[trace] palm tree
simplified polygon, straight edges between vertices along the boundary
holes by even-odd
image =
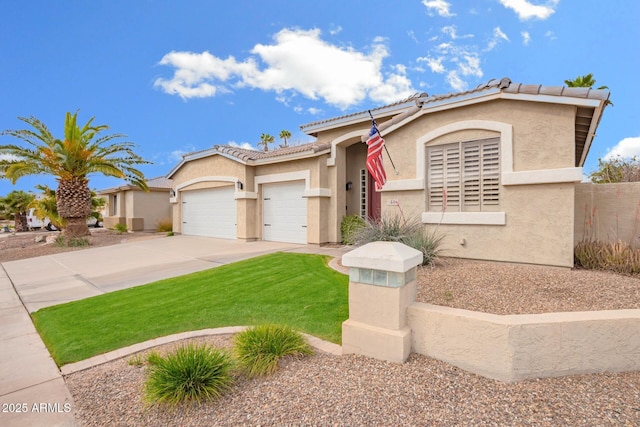
[[[273,136],[269,134],[262,133],[260,139],[261,137],[261,141],[257,144],[262,146],[264,147],[264,151],[268,151],[268,144],[270,144],[274,142],[274,136]]]
[[[279,138],[284,140],[284,142],[281,146],[280,144],[280,148],[284,148],[288,147],[287,140],[291,137],[291,133],[287,130],[282,130],[279,135]]]
[[[0,175],[9,179],[14,183],[23,176],[29,175],[46,174],[52,175],[57,178],[56,203],[59,216],[66,221],[65,237],[70,238],[90,235],[85,219],[92,213],[91,194],[88,184],[88,174],[95,173],[125,179],[144,190],[148,189],[142,172],[135,168],[136,165],[149,163],[132,151],[136,144],[129,142],[110,142],[125,135],[120,134],[99,135],[109,127],[105,125],[92,125],[93,117],[82,127],[77,125],[77,110],[75,114],[66,113],[63,141],[54,137],[44,123],[32,116],[28,118],[19,117],[19,119],[30,125],[33,129],[3,131],[0,135],[7,135],[15,137],[27,143],[26,147],[18,145],[0,145],[0,153],[8,154],[4,160],[0,160]]]
[[[596,81],[593,77],[592,72],[583,76],[579,76],[572,80],[564,80],[564,83],[569,87],[586,87],[591,88],[595,85]],[[598,90],[609,89],[608,86],[601,86],[597,88]],[[608,98],[605,102],[606,105],[614,105]]]
[[[14,230],[17,232],[28,230],[27,213],[30,204],[34,199],[34,195],[20,190],[21,191],[12,191],[3,199],[2,203],[5,207],[5,212],[6,212],[14,216]]]

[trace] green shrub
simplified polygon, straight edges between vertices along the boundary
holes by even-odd
[[[126,233],[128,230],[127,226],[125,224],[117,223],[116,223],[113,228],[118,234]]]
[[[249,377],[270,374],[276,370],[278,362],[282,357],[308,355],[314,352],[301,334],[287,326],[273,325],[259,325],[248,329],[236,335],[234,339],[234,347],[239,365]]]
[[[166,235],[169,237],[174,236],[174,232],[172,231],[168,231]]]
[[[186,401],[194,401],[198,402],[219,397],[231,387],[233,382],[232,370],[233,366],[233,361],[229,354],[222,351],[206,345],[194,345],[190,344],[179,348],[165,357],[157,356],[153,357],[153,363],[150,363],[148,377],[145,383],[144,394],[145,400],[153,404],[158,403],[165,403],[173,406]]]
[[[381,220],[375,221],[367,220],[364,226],[355,232],[353,238],[354,242],[359,245],[379,241],[399,242],[418,250],[423,253],[423,265],[431,264],[440,253],[443,236],[437,234],[436,230],[431,231],[427,231],[418,217],[407,220],[400,214],[382,216]]]
[[[348,215],[343,217],[340,228],[341,230],[342,242],[347,245],[351,245],[355,243],[354,238],[353,240],[354,235],[357,231],[365,226],[365,221],[358,215]]]
[[[583,240],[576,245],[574,249],[574,253],[576,265],[584,268],[598,270],[606,270],[624,274],[635,275],[640,274],[640,250],[627,243],[620,241],[613,243],[591,240]]]
[[[172,232],[172,226],[173,224],[171,220],[165,219],[159,221],[156,227],[156,231],[159,232]]]
[[[79,237],[76,238],[74,237],[67,239],[62,235],[58,235],[54,241],[54,245],[60,247],[84,247],[89,245],[89,241],[87,238]]]

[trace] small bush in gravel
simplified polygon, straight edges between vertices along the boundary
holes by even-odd
[[[128,232],[128,229],[126,225],[125,224],[117,223],[116,223],[113,228],[118,234],[120,234]]]
[[[165,356],[154,357],[152,364],[150,358],[149,374],[145,383],[144,396],[149,403],[165,403],[173,406],[186,401],[194,401],[198,402],[219,397],[230,388],[233,382],[233,361],[230,355],[218,349],[205,345],[198,345],[188,344]]]
[[[342,242],[346,245],[351,245],[355,243],[354,239],[354,235],[357,231],[365,226],[365,221],[358,215],[348,215],[343,218],[341,225],[341,230]]]
[[[274,372],[280,359],[286,356],[299,356],[312,354],[313,350],[300,333],[287,326],[273,325],[259,325],[248,329],[236,335],[234,339],[234,347],[239,365],[249,377],[266,375]]]

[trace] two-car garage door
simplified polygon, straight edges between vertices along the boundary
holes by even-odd
[[[236,201],[234,198],[234,186],[221,187],[221,188],[184,191],[182,194],[182,233],[186,235],[192,235],[233,239],[237,237]]]
[[[307,200],[304,196],[305,181],[290,181],[288,182],[268,183],[262,184],[262,200],[263,204],[262,239],[267,241],[307,244]],[[234,185],[219,188],[182,191],[182,234],[189,235],[235,239],[237,238],[237,205],[234,196]]]

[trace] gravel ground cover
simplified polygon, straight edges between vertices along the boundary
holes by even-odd
[[[46,239],[58,236],[60,232],[35,231],[15,233],[0,233],[0,263],[47,255],[117,244],[136,238],[148,237],[157,234],[153,233],[140,232],[120,234],[103,228],[97,229],[90,229],[91,235],[88,239],[90,245],[75,247],[58,246],[53,243],[46,243]],[[44,240],[38,241],[38,236]]]
[[[383,362],[356,355],[335,356],[319,353],[302,359],[288,358],[283,361],[273,376],[248,380],[240,377],[233,390],[219,400],[197,405],[185,405],[170,409],[160,406],[147,406],[141,401],[146,368],[129,364],[132,356],[67,376],[65,380],[75,400],[74,413],[82,426],[327,426],[560,426],[640,426],[640,373],[583,375],[506,384],[471,374],[436,360],[412,353],[406,364]],[[198,339],[219,346],[229,346],[228,335]],[[155,351],[167,351],[177,343]]]
[[[262,426],[333,425],[337,426],[408,425],[441,426],[640,426],[640,372],[595,374],[543,379],[506,384],[463,371],[445,363],[413,353],[405,364],[393,364],[355,355],[335,356],[319,353],[311,357],[285,360],[276,374],[270,377],[247,380],[240,377],[234,390],[219,400],[199,405],[186,405],[171,409],[145,406],[141,398],[146,368],[129,365],[131,356],[67,376],[65,380],[75,400],[75,413],[82,426],[157,426],[173,425],[196,426]],[[510,314],[631,308],[640,308],[640,279],[601,272],[464,260],[444,259],[435,267],[421,268],[418,275],[418,301],[501,314]],[[204,338],[216,346],[229,346],[230,336]],[[176,343],[156,350],[165,352]]]

